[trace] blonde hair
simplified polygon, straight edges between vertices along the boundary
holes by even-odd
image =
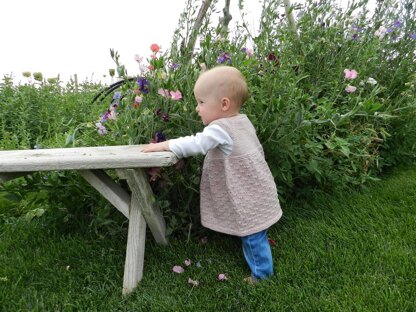
[[[201,78],[211,78],[211,87],[217,94],[220,97],[226,96],[240,107],[247,101],[249,97],[249,93],[247,83],[245,78],[243,74],[237,69],[233,67],[221,65],[213,68],[202,73],[198,79],[196,85],[197,85]]]

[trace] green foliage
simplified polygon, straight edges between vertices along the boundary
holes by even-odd
[[[414,159],[416,144],[416,80],[415,71],[416,29],[414,4],[408,0],[397,3],[386,1],[378,4],[374,13],[368,13],[367,1],[353,2],[344,10],[338,8],[334,1],[310,2],[292,9],[297,24],[289,27],[287,18],[280,9],[280,1],[265,0],[263,4],[259,35],[251,35],[245,22],[227,37],[209,22],[217,1],[210,7],[199,32],[199,47],[192,55],[186,49],[198,11],[193,1],[188,1],[175,32],[171,49],[162,54],[156,44],[152,46],[152,53],[146,61],[139,61],[137,76],[132,77],[120,63],[118,53],[111,49],[111,55],[116,65],[115,74],[125,81],[116,91],[92,106],[89,101],[96,88],[87,85],[83,92],[74,95],[72,85],[62,89],[55,81],[40,82],[14,87],[6,77],[0,89],[0,105],[4,113],[0,118],[0,144],[2,148],[32,148],[36,146],[60,146],[142,144],[192,134],[202,129],[202,125],[194,109],[193,85],[204,67],[209,68],[220,64],[236,66],[246,77],[252,95],[242,110],[254,123],[278,187],[280,198],[284,201],[317,189],[325,191],[351,186],[363,185],[376,178],[383,168]],[[166,217],[170,231],[187,234],[198,222],[198,191],[202,157],[182,160],[178,167],[148,170],[151,184]],[[345,75],[344,70],[357,71],[358,77]],[[170,92],[180,92],[182,98],[172,98]],[[244,9],[244,1],[239,1],[240,8]]]

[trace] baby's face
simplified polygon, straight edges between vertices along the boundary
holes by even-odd
[[[213,121],[225,117],[225,113],[222,109],[221,101],[221,97],[217,95],[217,91],[215,87],[215,75],[207,75],[199,78],[195,86],[194,90],[194,94],[196,98],[197,103],[196,110],[202,121],[205,126],[210,124]]]

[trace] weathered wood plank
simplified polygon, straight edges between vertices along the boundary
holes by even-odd
[[[140,208],[149,227],[157,243],[167,245],[168,241],[166,237],[166,225],[161,212],[155,203],[155,199],[146,175],[145,171],[142,169],[125,169],[125,174],[127,177],[127,181],[131,190],[133,199],[136,199],[140,206]]]
[[[129,293],[137,286],[138,282],[142,279],[143,275],[146,228],[146,223],[136,198],[133,197],[131,201],[130,210],[130,215],[128,233],[126,257],[125,264],[123,282],[123,289],[122,293],[125,295]]]
[[[10,180],[12,180],[19,177],[24,176],[30,173],[31,172],[8,172],[6,173],[0,173],[0,184]]]
[[[29,150],[20,150],[0,151],[0,172],[17,172],[40,171],[63,170],[102,169],[132,168],[169,166],[177,163],[177,158],[173,153],[169,152],[142,153],[141,151],[144,145],[125,145],[121,146],[110,146],[90,147],[68,148],[45,149]]]
[[[105,198],[122,213],[129,219],[129,208],[131,200],[130,195],[124,190],[110,177],[102,170],[80,170],[79,172],[82,177],[92,186]]]

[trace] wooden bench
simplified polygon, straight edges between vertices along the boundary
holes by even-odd
[[[161,213],[157,206],[144,168],[170,166],[177,162],[176,156],[172,152],[140,153],[142,145],[91,147],[0,151],[0,183],[37,171],[72,170],[78,171],[80,175],[124,215],[129,219],[126,257],[124,270],[123,287],[123,295],[131,292],[142,278],[143,272],[146,226],[147,223],[157,243],[164,244],[168,243],[165,233],[165,223]],[[119,178],[126,179],[131,191],[131,196],[103,170],[115,169]]]

